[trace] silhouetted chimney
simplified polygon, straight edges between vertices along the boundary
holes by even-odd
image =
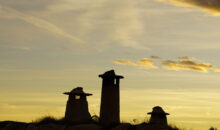
[[[78,88],[74,88],[71,92],[66,92],[63,94],[69,95],[69,98],[67,102],[65,116],[65,120],[69,121],[74,122],[80,123],[87,122],[91,121],[91,116],[88,110],[88,104],[87,99],[86,97],[91,95],[93,94],[85,93],[83,92],[83,88],[81,87],[76,87]]]
[[[154,111],[147,113],[151,115],[151,117],[149,123],[154,125],[167,126],[168,124],[167,123],[167,119],[166,115],[169,115],[169,113],[164,112],[164,110],[159,106],[157,106],[153,108],[153,110]]]
[[[123,76],[115,75],[115,74],[114,70],[110,70],[99,76],[100,77],[103,79],[102,84],[102,91],[101,100],[100,117],[100,123],[106,125],[115,124],[120,123],[120,91],[119,87],[120,81],[121,78],[125,78]]]

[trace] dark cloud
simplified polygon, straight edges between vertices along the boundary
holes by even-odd
[[[152,56],[149,58],[156,59],[162,59],[158,56]]]
[[[176,5],[181,6],[194,6],[199,7],[210,12],[214,15],[220,15],[220,0],[159,0],[157,1],[166,2],[170,2]]]
[[[181,56],[183,57],[178,57],[179,59],[184,60],[190,60],[194,59],[187,56]]]

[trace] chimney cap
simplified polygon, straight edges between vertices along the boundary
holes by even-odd
[[[73,95],[86,96],[90,96],[93,94],[87,93],[84,92],[82,87],[77,87],[73,89],[71,90],[73,91],[67,92],[62,93],[68,95]]]
[[[154,107],[152,112],[147,113],[147,114],[152,115],[169,115],[169,113],[167,113],[161,108],[163,107],[157,106],[155,107]]]
[[[99,77],[104,78],[108,77],[107,78],[111,77],[116,78],[120,78],[118,79],[124,78],[124,77],[120,75],[116,75],[114,71],[115,70],[111,70],[104,73],[105,74],[100,74]]]

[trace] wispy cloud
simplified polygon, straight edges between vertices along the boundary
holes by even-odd
[[[117,60],[112,61],[116,64],[118,64],[132,66],[137,66],[137,64],[131,61],[125,60],[121,60],[117,59],[119,60],[115,59]]]
[[[190,70],[200,72],[208,72],[209,69],[212,69],[213,65],[212,65],[208,63],[200,63],[196,61],[191,58],[184,56],[186,57],[180,57],[179,60],[173,61],[175,60],[162,60],[161,63],[163,66],[164,67],[167,69],[174,70]]]
[[[156,59],[162,59],[158,56],[152,56],[149,58]]]
[[[49,32],[57,35],[63,37],[67,38],[71,40],[75,43],[84,43],[84,41],[66,32],[65,31],[54,24],[41,18],[40,18],[26,14],[12,8],[5,6],[0,5],[0,13],[2,16],[19,19],[24,21],[37,27],[48,31]]]
[[[153,68],[153,69],[157,68],[157,67],[154,62],[150,59],[146,58],[142,58],[144,59],[140,59],[138,63],[139,66],[141,66],[149,68]]]
[[[86,43],[87,48],[94,49],[101,51],[111,47],[121,47],[130,48],[138,50],[150,50],[149,46],[143,41],[143,35],[145,35],[145,23],[143,18],[142,20],[142,8],[139,7],[140,3],[139,1],[125,0],[110,0],[78,1],[68,0],[46,1],[41,0],[33,2],[27,0],[23,0],[20,2],[11,2],[7,1],[1,2],[0,7],[0,17],[22,20],[26,22],[52,34],[58,35],[58,38],[61,36],[65,39],[57,39],[62,41],[61,42],[68,40],[75,43]],[[37,32],[33,29],[25,28],[24,31],[29,30],[35,32]],[[21,24],[12,20],[12,24],[14,21],[14,25]],[[46,40],[51,40],[51,38],[45,35]],[[74,48],[81,47],[79,46],[74,46]],[[31,34],[33,38],[37,37]],[[24,30],[20,30],[21,32]]]
[[[116,44],[125,47],[133,48],[141,50],[149,50],[149,48],[143,45],[140,41],[140,37],[144,32],[144,25],[140,17],[140,10],[137,5],[138,5],[138,1],[126,0],[114,0],[108,1],[110,0],[104,0],[84,1],[72,1],[66,0],[64,3],[62,0],[61,4],[52,5],[48,7],[49,10],[54,12],[59,11],[67,11],[80,12],[80,15],[76,14],[77,20],[75,20],[80,28],[78,31],[86,37],[94,36],[90,40],[96,39],[103,44],[108,45]],[[86,35],[89,34],[89,36]]]
[[[0,48],[7,48],[16,49],[24,51],[31,51],[32,49],[32,48],[24,46],[6,46],[0,45]]]
[[[216,72],[220,72],[220,67],[215,67],[214,70]]]
[[[151,69],[160,68],[156,65],[156,62],[151,60],[151,59],[152,59],[159,60],[158,64],[160,64],[160,66],[166,69],[171,70],[179,71],[184,70],[200,72],[206,73],[210,71],[220,72],[220,67],[216,67],[213,65],[209,63],[202,62],[199,60],[198,59],[186,56],[178,57],[178,59],[176,60],[171,60],[163,59],[157,56],[151,56],[151,58],[144,58],[140,60],[137,62],[135,62],[127,60],[119,60],[119,59],[112,61],[116,64],[131,66],[138,67],[153,68]]]
[[[150,59],[146,58],[142,58],[144,59],[140,59],[138,62],[134,62],[126,60],[120,60],[118,59],[112,61],[116,64],[131,66],[143,67],[149,69],[156,69],[157,67],[154,62]]]
[[[220,1],[218,0],[158,0],[156,1],[164,2],[168,2],[178,6],[183,6],[187,7],[191,6],[203,8],[201,9],[208,11],[212,13],[212,15],[217,16],[219,16],[220,14]]]

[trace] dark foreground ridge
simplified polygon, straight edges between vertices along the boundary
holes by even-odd
[[[52,121],[52,120],[48,122],[27,123],[20,122],[6,121],[0,122],[0,130],[179,130],[178,128],[167,126],[163,126],[153,125],[149,123],[144,123],[137,125],[132,125],[128,123],[121,123],[116,125],[108,126],[104,126],[98,123],[91,123],[79,124],[69,123],[61,121]]]
[[[128,123],[120,123],[120,80],[125,77],[115,74],[114,70],[110,70],[98,76],[102,79],[102,89],[101,98],[100,113],[100,117],[96,116],[91,116],[89,112],[88,106],[87,97],[92,95],[92,94],[84,92],[82,87],[77,87],[73,89],[73,90],[69,92],[65,92],[64,94],[68,95],[68,100],[67,102],[65,115],[63,119],[56,119],[51,117],[47,117],[43,118],[38,121],[30,123],[15,122],[11,121],[6,121],[0,122],[0,130],[178,130],[177,128],[173,128],[168,125],[167,118],[166,116],[170,114],[167,113],[159,106],[154,107],[152,112],[147,113],[151,115],[150,119],[148,123],[144,123],[137,125],[132,125]]]

